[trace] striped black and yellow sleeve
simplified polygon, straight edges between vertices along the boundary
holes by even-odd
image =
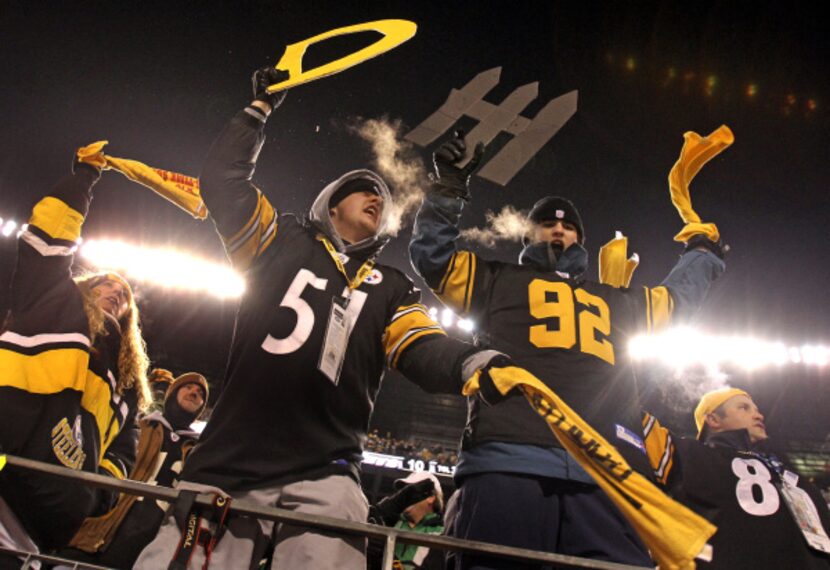
[[[384,345],[387,363],[390,368],[396,369],[399,361],[406,350],[419,340],[432,335],[446,336],[446,334],[438,323],[429,316],[425,306],[419,303],[399,306],[386,328],[384,336]]]
[[[0,377],[0,386],[7,386],[20,389],[32,394],[55,394],[67,389],[83,392],[85,388],[88,363],[90,342],[88,337],[81,333],[48,333],[26,336],[10,331],[5,331],[0,337],[0,370],[4,370]]]
[[[118,465],[118,463],[107,458],[105,458],[100,461],[99,467],[107,472],[115,478],[122,480],[126,479],[126,475],[127,475],[124,471],[123,466]]]
[[[241,229],[229,238],[223,238],[227,254],[235,268],[242,271],[247,270],[276,237],[278,221],[276,211],[261,191],[257,190],[257,201],[253,213]]]
[[[476,255],[467,251],[461,250],[454,253],[447,267],[446,272],[434,292],[439,299],[448,307],[458,314],[464,316],[470,313],[475,291],[476,272],[479,261]]]
[[[670,431],[662,426],[656,418],[649,413],[643,412],[643,431],[646,454],[657,481],[664,486],[667,482],[674,466],[675,448]]]
[[[645,300],[647,332],[651,333],[660,331],[664,329],[670,324],[672,315],[674,311],[674,301],[668,289],[664,285],[652,288],[644,287]]]
[[[100,176],[95,169],[86,165],[78,165],[75,172],[62,178],[49,193],[36,204],[29,220],[28,227],[21,235],[21,239],[43,257],[61,256],[66,257],[72,254],[81,234],[81,230],[91,199],[91,189]]]

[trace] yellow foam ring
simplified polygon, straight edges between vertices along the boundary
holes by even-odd
[[[411,21],[395,19],[387,19],[348,26],[332,30],[294,44],[287,46],[282,57],[275,68],[289,72],[289,79],[285,81],[269,86],[266,91],[273,93],[338,73],[391,50],[412,38],[417,30],[417,25]],[[302,70],[302,59],[309,46],[333,37],[361,32],[375,31],[384,35],[378,41],[358,51],[307,71]]]
[[[629,286],[634,271],[638,265],[639,259],[636,253],[629,258],[627,252],[628,241],[626,237],[619,233],[599,250],[599,270],[600,282],[617,288]]]
[[[5,455],[0,455],[0,471],[5,467],[7,460]]]

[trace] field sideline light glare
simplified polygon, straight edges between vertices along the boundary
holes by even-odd
[[[737,365],[747,370],[753,370],[774,365],[801,364],[822,367],[830,363],[830,349],[820,345],[789,346],[781,342],[771,342],[751,337],[710,335],[688,328],[677,328],[655,335],[644,335],[636,337],[629,344],[630,355],[636,360],[647,361],[659,361],[680,371],[693,365],[700,365],[711,367],[727,364]]]
[[[475,329],[475,324],[471,319],[463,318],[458,318],[451,309],[447,308],[439,309],[435,307],[430,307],[428,310],[430,317],[436,320],[440,320],[441,325],[446,329],[448,329],[454,326],[463,331],[471,334]]]
[[[198,258],[175,249],[138,246],[115,240],[97,239],[84,241],[80,248],[80,253],[87,261],[100,268],[109,268],[124,272],[125,275],[131,278],[181,290],[202,291],[220,298],[239,298],[246,288],[243,278],[228,266]]]

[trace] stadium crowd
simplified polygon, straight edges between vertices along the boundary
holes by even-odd
[[[692,316],[726,266],[718,228],[702,223],[691,207],[687,186],[700,168],[732,142],[725,126],[708,137],[689,137],[669,180],[684,220],[682,255],[664,280],[655,287],[633,287],[614,256],[607,257],[600,283],[586,280],[585,226],[573,201],[549,195],[534,203],[518,264],[491,261],[458,247],[459,223],[485,146],[468,150],[462,132],[443,143],[433,156],[434,171],[413,228],[410,256],[417,274],[447,306],[483,325],[487,346],[449,338],[420,302],[420,293],[408,276],[379,260],[390,222],[391,191],[379,174],[363,169],[345,173],[322,190],[304,216],[281,212],[251,180],[264,142],[266,123],[286,95],[267,88],[288,78],[287,73],[267,66],[253,74],[254,99],[231,119],[211,148],[200,178],[200,194],[233,265],[247,276],[249,292],[239,307],[227,374],[202,434],[191,428],[207,407],[210,383],[198,372],[151,371],[130,282],[114,272],[72,275],[73,253],[97,183],[110,164],[99,143],[78,150],[71,171],[38,201],[21,236],[10,311],[0,335],[0,451],[71,469],[179,488],[179,499],[169,505],[34,474],[15,466],[0,464],[0,548],[48,554],[119,568],[355,568],[377,565],[363,538],[232,514],[233,501],[408,530],[645,567],[779,568],[830,569],[830,513],[817,489],[793,470],[770,448],[763,415],[747,391],[730,387],[704,393],[693,412],[696,437],[679,438],[640,408],[632,366],[616,348],[641,329],[653,330]],[[367,431],[383,370],[388,365],[428,392],[468,395],[470,412],[459,451]],[[359,484],[363,449],[455,465],[456,494],[445,504],[441,485],[432,473],[413,473],[396,482],[394,493],[370,506]],[[539,568],[466,550],[447,558],[431,549],[401,545],[395,551],[397,568]],[[0,569],[21,567],[25,556],[0,550]],[[198,507],[194,497],[204,492],[213,498],[211,508]]]
[[[394,437],[389,431],[384,435],[380,435],[377,429],[373,429],[368,433],[365,446],[366,451],[402,456],[415,457],[426,462],[435,461],[443,465],[455,465],[458,460],[457,451],[453,449],[448,449],[438,443],[426,443],[417,439],[402,439]]]

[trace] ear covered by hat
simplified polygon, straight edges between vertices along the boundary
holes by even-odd
[[[725,402],[731,398],[738,395],[744,395],[751,398],[746,391],[736,388],[728,388],[728,387],[711,391],[703,395],[694,412],[694,417],[697,429],[697,438],[701,440],[706,424],[705,420],[707,416],[712,413]]]

